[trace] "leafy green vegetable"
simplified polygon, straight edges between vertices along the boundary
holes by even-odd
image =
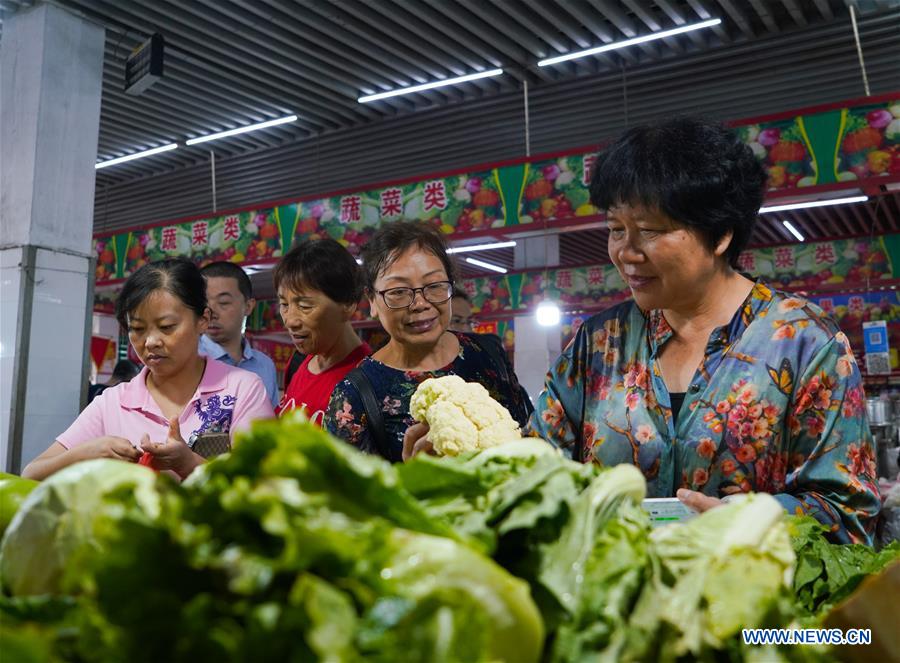
[[[0,536],[1,536],[26,497],[37,486],[38,482],[7,473],[0,473]]]
[[[56,481],[55,497],[60,521],[75,515],[80,527],[79,545],[91,545],[64,589],[76,595],[76,619],[46,610],[24,609],[20,602],[7,610],[22,628],[38,629],[64,660],[192,661],[321,660],[537,661],[544,643],[543,623],[526,585],[461,540],[446,524],[431,518],[399,482],[395,469],[379,458],[365,456],[308,423],[263,422],[238,443],[234,451],[207,464],[197,475],[181,486],[149,473],[152,509],[133,508],[136,490],[110,491],[112,465],[104,464],[81,468],[77,491],[59,489],[70,486],[71,476]],[[4,561],[19,567],[30,554],[30,541],[21,538],[5,549]],[[93,519],[81,513],[73,497],[95,506]],[[25,505],[23,523],[29,523],[42,513]],[[71,545],[56,551],[57,541],[45,538],[42,543],[59,556]],[[69,647],[64,633],[77,633],[76,648]]]
[[[739,639],[742,628],[760,628],[787,623],[776,619],[788,594],[794,560],[781,506],[769,495],[757,494],[706,512],[685,524],[660,528],[650,535],[653,570],[629,619],[629,635],[617,657],[632,660],[661,657],[671,661],[683,656],[698,657],[707,652],[727,647],[728,643]]]
[[[396,551],[380,573],[389,592],[403,597],[415,607],[403,614],[402,627],[390,635],[392,645],[381,652],[388,653],[386,660],[426,660],[431,661],[478,660],[537,661],[543,645],[543,624],[539,613],[530,597],[527,584],[513,577],[477,553],[448,539],[421,535],[395,530],[389,543]],[[369,623],[376,622],[376,613],[369,616]]]
[[[605,647],[619,626],[624,623],[644,579],[649,518],[638,506],[646,491],[642,474],[630,465],[603,471],[570,461],[541,441],[528,439],[453,458],[418,457],[398,470],[402,481],[409,491],[420,497],[431,515],[451,523],[455,529],[481,541],[501,565],[528,582],[553,639],[546,656],[551,660],[580,661],[584,653]]]
[[[507,443],[479,452],[470,452],[451,458],[438,459],[421,455],[397,469],[404,488],[420,499],[425,510],[432,518],[445,523],[455,531],[481,542],[488,553],[496,552],[500,536],[518,527],[528,527],[561,514],[588,483],[594,472],[591,468],[567,460],[549,445],[539,440],[526,439]],[[560,473],[570,475],[568,480],[556,478]]]
[[[595,552],[597,534],[612,520],[617,517],[617,510],[623,500],[629,499],[638,505],[647,493],[643,475],[631,465],[620,465],[598,475],[572,505],[570,519],[554,541],[542,548],[543,559],[538,575],[539,581],[569,614],[575,613],[580,603],[584,584],[584,575],[589,560]]]
[[[820,661],[829,654],[819,647],[748,647],[741,642],[740,629],[815,625],[832,604],[851,593],[862,578],[900,557],[900,543],[879,552],[860,546],[833,546],[823,538],[824,528],[811,519],[787,519],[775,499],[758,494],[710,511],[688,523],[653,530],[640,504],[646,486],[639,470],[627,465],[604,469],[572,462],[540,440],[523,440],[452,458],[419,457],[400,467],[360,453],[306,422],[259,422],[231,453],[210,461],[182,485],[137,466],[98,460],[71,467],[42,484],[24,501],[0,545],[0,566],[9,596],[0,596],[0,631],[5,651],[24,661],[339,661],[770,661]]]
[[[877,552],[873,548],[861,544],[835,545],[828,543],[824,536],[827,531],[826,527],[813,518],[792,516],[788,520],[788,527],[797,559],[796,570],[793,580],[793,587],[797,603],[805,613],[822,617],[833,607],[849,596],[866,576],[877,574],[892,562],[900,559],[900,542],[894,542]]]
[[[244,439],[231,454],[224,455],[205,465],[200,472],[189,480],[188,485],[198,485],[223,478],[251,480],[271,476],[296,478],[305,494],[319,494],[329,507],[357,518],[364,518],[370,515],[384,518],[399,526],[426,533],[456,538],[452,530],[433,521],[414,497],[403,489],[394,468],[376,456],[362,454],[349,445],[341,444],[322,430],[297,417],[286,421],[258,422],[252,435]]]
[[[77,588],[83,567],[93,556],[102,555],[103,547],[99,540],[100,531],[109,520],[116,520],[128,511],[151,515],[159,511],[159,501],[153,487],[157,476],[145,467],[113,460],[97,459],[76,464],[62,470],[43,482],[28,495],[8,526],[0,544],[0,575],[4,587],[14,595],[29,595],[65,593]]]

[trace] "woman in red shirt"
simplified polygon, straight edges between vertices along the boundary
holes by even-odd
[[[359,362],[371,353],[369,346],[360,340],[350,323],[362,295],[362,284],[359,268],[353,256],[334,239],[306,241],[288,252],[274,269],[274,283],[282,319],[297,350],[307,356],[293,375],[275,412],[280,416],[296,409],[303,409],[310,420],[321,425],[330,397],[336,386]]]

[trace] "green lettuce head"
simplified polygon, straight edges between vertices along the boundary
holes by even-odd
[[[51,476],[30,493],[14,516],[0,543],[0,579],[5,590],[16,596],[47,594],[76,593],[86,577],[88,566],[92,559],[103,554],[102,533],[120,519],[134,513],[154,519],[160,511],[159,496],[155,489],[156,474],[148,468],[115,460],[95,459],[70,466]]]

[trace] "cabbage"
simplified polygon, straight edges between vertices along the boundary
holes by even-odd
[[[813,625],[833,601],[850,593],[864,574],[876,571],[898,555],[897,546],[878,553],[859,546],[831,546],[813,521],[787,518],[771,496],[753,495],[708,512],[688,522],[652,531],[641,505],[646,482],[630,464],[607,469],[572,462],[541,440],[524,440],[450,458],[419,457],[400,467],[361,453],[310,424],[291,420],[256,423],[232,451],[202,466],[182,485],[137,466],[111,461],[92,461],[64,470],[39,487],[23,503],[0,547],[0,571],[12,597],[0,596],[0,634],[25,660],[232,661],[258,660],[387,661],[556,661],[823,660],[821,647],[749,647],[741,644],[740,629]],[[21,596],[43,592],[72,595]]]
[[[648,516],[639,506],[645,494],[645,480],[636,468],[626,465],[604,470],[570,461],[542,441],[527,439],[452,458],[418,457],[397,469],[405,488],[421,499],[430,514],[477,541],[507,570],[528,581],[550,635],[547,660],[578,661],[587,653],[605,648],[616,631],[624,624],[645,577],[649,529]]]
[[[544,646],[542,619],[526,584],[471,547],[445,523],[432,517],[401,484],[393,466],[378,457],[366,456],[307,422],[258,422],[231,452],[208,463],[181,485],[160,478],[148,509],[140,508],[143,474],[115,488],[110,466],[85,464],[60,473],[38,489],[44,496],[23,507],[16,538],[5,543],[17,567],[25,568],[30,551],[61,533],[68,543],[56,552],[60,560],[76,558],[79,582],[27,589],[79,592],[75,619],[23,608],[23,598],[0,599],[0,616],[23,629],[52,625],[43,631],[63,660],[193,661],[302,660],[537,661]],[[43,538],[20,536],[43,523]],[[52,527],[44,523],[49,504],[53,504]],[[116,463],[149,474],[151,490],[155,475],[143,468]],[[65,634],[79,633],[74,650]]]
[[[455,661],[466,660],[504,661],[530,663],[538,661],[543,645],[543,623],[525,582],[515,578],[485,557],[451,540],[397,530],[389,538],[390,558],[381,570],[386,592],[402,598],[382,600],[371,611],[366,628],[371,632],[373,622],[384,614],[393,614],[387,625],[402,624],[403,628],[394,628],[390,636],[391,647],[380,647],[380,656],[385,660]],[[409,609],[396,610],[400,603],[406,603]],[[395,609],[388,611],[381,609],[391,603]],[[403,615],[398,623],[397,614]]]
[[[712,650],[721,650],[740,641],[741,629],[785,626],[787,615],[781,614],[788,596],[795,560],[782,507],[771,495],[755,494],[708,511],[686,523],[666,526],[651,532],[651,565],[653,570],[628,621],[627,642],[619,643],[614,658],[632,660],[663,657],[671,661],[684,656],[698,657]]]
[[[22,478],[13,474],[0,473],[0,536],[1,536],[26,497],[38,485],[37,481]]]
[[[51,476],[30,493],[14,516],[0,543],[0,578],[5,589],[15,595],[56,594],[77,591],[85,566],[92,557],[103,557],[104,549],[98,537],[103,528],[121,518],[124,513],[137,511],[151,517],[159,512],[159,498],[154,489],[157,474],[144,467],[115,460],[97,459],[72,465]]]

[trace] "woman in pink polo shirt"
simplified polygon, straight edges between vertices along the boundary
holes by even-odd
[[[71,426],[44,452],[25,467],[22,476],[40,480],[67,466],[82,460],[102,457],[137,462],[146,451],[153,468],[171,471],[184,478],[205,459],[191,449],[206,436],[227,434],[231,439],[236,430],[247,427],[252,419],[273,417],[273,410],[261,380],[254,374],[198,354],[198,339],[205,332],[209,319],[204,280],[198,268],[190,260],[175,258],[145,265],[126,281],[116,305],[117,320],[128,330],[130,342],[146,367],[131,381],[108,389],[92,401]]]

